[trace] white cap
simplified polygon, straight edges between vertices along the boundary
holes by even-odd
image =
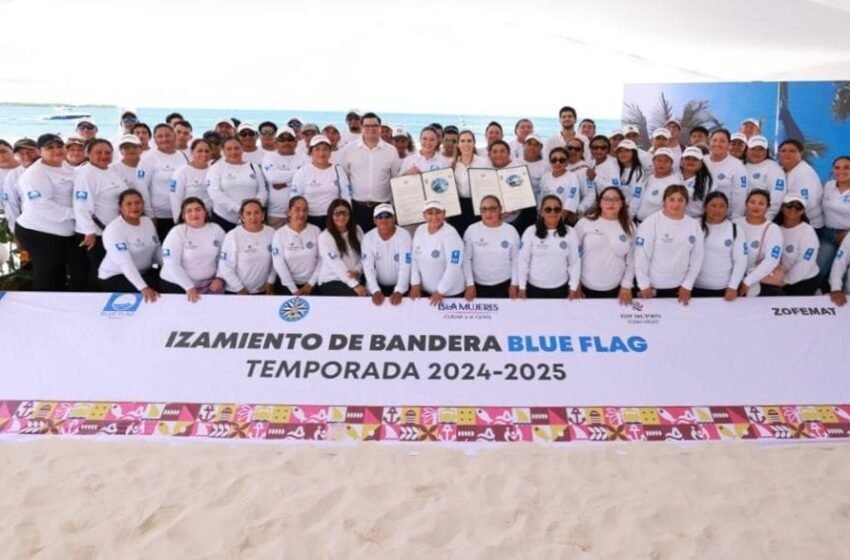
[[[747,118],[742,122],[742,126],[745,124],[752,124],[760,129],[761,125],[759,120],[755,118]]]
[[[730,142],[732,141],[736,141],[736,140],[744,142],[746,145],[747,141],[747,136],[742,133],[739,132],[731,134],[730,138]]]
[[[362,117],[362,113],[359,109],[353,108],[347,112],[346,117],[353,114],[360,118]]]
[[[76,144],[85,145],[86,141],[83,137],[77,134],[70,134],[65,141],[66,145],[72,144]]]
[[[783,199],[782,204],[787,204],[793,202],[798,202],[802,205],[805,210],[806,206],[806,200],[800,195],[796,193],[787,193]]]
[[[97,125],[95,121],[89,117],[81,117],[77,122],[75,126],[75,127],[79,127],[82,124],[86,123],[91,125],[97,128]]]
[[[280,128],[277,132],[275,138],[279,137],[284,134],[288,134],[294,138],[298,137],[297,136],[294,130],[287,126],[285,126]]]
[[[129,144],[136,146],[141,146],[141,142],[139,138],[132,134],[125,134],[121,136],[118,142],[118,146],[119,148],[124,145]]]
[[[228,118],[222,118],[218,120],[217,120],[213,127],[214,128],[218,126],[220,124],[227,124],[231,126],[233,128],[234,124],[232,120]]]
[[[671,118],[666,121],[664,125],[665,127],[670,124],[674,124],[680,128],[681,130],[681,123],[678,119],[674,118]]]
[[[675,161],[674,155],[672,150],[668,148],[664,147],[665,148],[660,148],[656,150],[653,154],[653,159],[658,158],[656,157],[664,156],[668,157],[671,161]]]
[[[668,139],[672,138],[672,136],[669,130],[665,128],[660,128],[655,130],[652,134],[652,138],[664,137],[664,138]]]
[[[637,150],[637,146],[633,141],[626,139],[618,143],[617,150],[623,149],[636,150]]]
[[[759,147],[762,148],[767,149],[769,145],[767,138],[763,136],[759,135],[754,135],[747,141],[747,145],[750,149]]]
[[[689,157],[698,159],[703,161],[704,157],[703,152],[699,148],[694,146],[691,146],[684,149],[681,156],[683,159]]]
[[[313,132],[319,133],[320,131],[318,125],[314,123],[304,123],[301,129],[303,134],[304,133],[310,131],[315,131]]]
[[[400,126],[393,128],[392,135],[392,137],[407,137],[408,135],[407,131],[403,128],[403,127]]]
[[[325,135],[318,134],[312,138],[311,138],[309,146],[311,148],[323,143],[331,147],[331,142]]]
[[[330,123],[325,125],[324,125],[321,130],[322,132],[330,128],[332,128],[338,132],[339,132],[339,130],[338,126],[332,123]]]
[[[426,201],[424,205],[423,211],[427,211],[430,209],[437,209],[442,211],[446,211],[444,205],[440,200],[431,199]]]
[[[620,129],[615,129],[609,133],[608,138],[611,139],[616,136],[624,136],[624,132]]]
[[[638,127],[634,125],[627,125],[623,127],[623,129],[624,135],[631,134],[640,134],[640,131]]]
[[[373,217],[377,217],[380,214],[385,213],[389,213],[395,215],[394,209],[392,205],[388,203],[382,203],[377,205],[374,209],[373,213]]]
[[[532,133],[533,134],[529,134],[526,138],[525,141],[531,140],[535,141],[543,146],[543,142],[541,138],[536,134]]]
[[[241,132],[245,130],[248,130],[256,133],[257,132],[256,127],[250,123],[245,122],[240,124],[237,129],[237,133]]]

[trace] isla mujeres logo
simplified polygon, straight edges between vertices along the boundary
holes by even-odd
[[[132,316],[139,308],[143,300],[142,294],[122,293],[112,293],[107,301],[101,313],[102,316],[113,317],[121,317]]]
[[[460,302],[456,301],[445,302],[438,304],[436,309],[443,314],[443,319],[462,319],[466,320],[473,319],[492,319],[493,315],[499,312],[499,303],[467,302],[461,300]]]
[[[287,322],[296,322],[304,318],[309,312],[310,306],[308,301],[300,297],[292,297],[283,302],[279,309],[279,314],[280,318]]]

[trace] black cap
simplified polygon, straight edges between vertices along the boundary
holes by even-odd
[[[301,128],[302,126],[302,122],[297,118],[293,118],[288,121],[287,125],[291,128]]]
[[[444,134],[459,134],[459,131],[457,127],[453,125],[448,125],[443,129]]]
[[[278,128],[276,124],[270,121],[265,121],[261,123],[260,123],[257,128],[258,131],[263,128],[266,127],[271,127],[273,128],[275,132],[279,129]]]
[[[30,149],[37,150],[38,148],[37,142],[29,138],[22,138],[14,143],[13,148],[13,152],[16,153],[20,150],[25,149]]]
[[[51,133],[40,135],[37,141],[37,146],[39,149],[44,147],[52,143],[57,142],[64,146],[65,143],[59,135]]]
[[[206,140],[214,140],[220,143],[221,143],[222,139],[221,135],[217,132],[212,130],[207,130],[203,135],[203,139]]]

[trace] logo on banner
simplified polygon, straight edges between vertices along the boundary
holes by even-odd
[[[111,317],[111,318],[132,316],[139,308],[143,300],[142,294],[113,293],[107,301],[101,313],[102,316]]]
[[[646,311],[647,303],[635,300],[631,304],[632,313],[620,313],[620,318],[629,324],[658,324],[663,316],[659,313],[653,313]]]
[[[498,313],[500,306],[496,303],[466,302],[462,300],[441,303],[437,305],[437,310],[443,314],[443,319],[462,319],[466,320],[475,319],[492,319],[494,314]]]
[[[294,297],[288,299],[282,303],[279,309],[279,314],[280,318],[287,322],[297,322],[304,318],[309,312],[310,306],[308,301],[300,297]]]

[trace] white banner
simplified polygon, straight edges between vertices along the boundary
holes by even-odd
[[[253,403],[305,403],[346,405],[513,406],[657,406],[850,403],[850,346],[842,340],[850,330],[850,310],[833,306],[826,297],[746,299],[730,303],[718,300],[695,300],[686,308],[671,300],[638,301],[626,308],[613,301],[561,301],[453,300],[432,308],[426,299],[376,307],[368,299],[210,296],[193,305],[182,296],[168,296],[148,305],[137,295],[0,293],[0,343],[2,347],[0,400],[31,400]]]

